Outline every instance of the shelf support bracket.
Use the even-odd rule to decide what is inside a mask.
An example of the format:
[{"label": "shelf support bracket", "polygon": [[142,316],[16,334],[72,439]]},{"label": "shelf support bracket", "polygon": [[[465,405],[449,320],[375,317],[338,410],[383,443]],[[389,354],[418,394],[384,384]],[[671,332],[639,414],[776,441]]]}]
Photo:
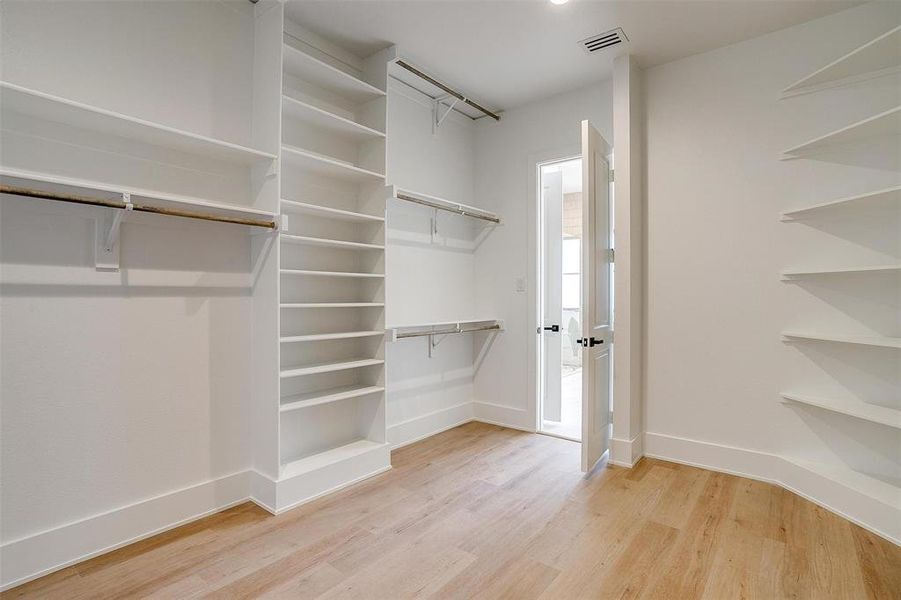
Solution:
[{"label": "shelf support bracket", "polygon": [[132,211],[135,207],[131,202],[129,192],[122,192],[122,198],[124,209],[115,208],[103,224],[100,219],[95,220],[95,268],[99,271],[118,271],[120,266],[119,243],[121,225],[127,212]]},{"label": "shelf support bracket", "polygon": [[460,100],[461,99],[455,97],[451,103],[447,105],[446,109],[442,115],[441,110],[443,107],[443,103],[452,97],[450,95],[446,95],[436,98],[433,102],[433,126],[432,131],[433,135],[436,134],[438,129]]}]

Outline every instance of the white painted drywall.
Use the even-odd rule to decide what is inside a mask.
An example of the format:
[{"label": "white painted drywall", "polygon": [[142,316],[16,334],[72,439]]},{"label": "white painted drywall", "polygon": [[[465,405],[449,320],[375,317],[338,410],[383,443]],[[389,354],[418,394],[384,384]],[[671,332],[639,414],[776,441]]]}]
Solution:
[{"label": "white painted drywall", "polygon": [[[475,351],[481,355],[475,377],[475,413],[477,418],[532,430],[536,423],[534,380],[530,360],[537,337],[535,307],[536,282],[535,251],[537,220],[534,180],[537,162],[580,155],[580,121],[588,118],[612,145],[612,83],[608,81],[584,89],[559,95],[530,105],[505,112],[501,122],[481,122],[477,134],[476,187],[481,205],[501,215],[504,224],[486,238],[476,254],[476,305],[478,313],[505,320],[506,330],[492,341],[475,339]],[[525,280],[524,292],[517,291],[516,281],[519,277]]]},{"label": "white painted drywall", "polygon": [[[386,322],[387,326],[420,324],[478,318],[475,312],[474,240],[477,233],[471,220],[443,211],[437,212],[438,234],[430,233],[435,211],[426,207],[396,200],[389,200],[387,209],[386,288]],[[428,338],[415,338],[389,343],[387,347],[387,402],[388,440],[394,444],[403,444],[468,420],[472,417],[472,384],[473,362],[472,340],[465,334],[445,337],[428,358]],[[433,135],[431,106],[426,97],[398,81],[391,80],[389,87],[387,173],[388,184],[466,204],[480,204],[474,194],[475,126],[470,119],[452,113]]]},{"label": "white painted drywall", "polygon": [[[106,216],[103,210],[6,196],[0,202],[0,420],[2,585],[247,498],[248,438],[251,345],[250,238],[244,228],[149,215],[130,215],[121,230],[121,272],[96,272],[93,261],[94,218]],[[244,143],[251,142],[251,93],[254,25],[253,8],[246,2],[2,2],[0,60],[4,80],[180,128]],[[113,158],[97,168],[115,177]],[[144,168],[143,174],[167,180],[166,172]],[[249,205],[248,188],[232,192]]]},{"label": "white painted drywall", "polygon": [[[899,20],[897,3],[872,3],[769,35],[653,68],[646,72],[647,158],[646,430],[650,439],[703,442],[836,466],[848,466],[887,480],[901,480],[901,451],[896,430],[812,409],[781,404],[779,392],[789,389],[832,394],[897,405],[901,392],[898,351],[813,343],[784,344],[779,332],[787,328],[890,335],[899,334],[897,280],[885,274],[813,279],[801,284],[780,282],[779,271],[793,267],[822,267],[898,263],[900,226],[897,212],[825,219],[814,225],[779,223],[781,211],[898,184],[897,153],[878,156],[858,148],[834,153],[819,160],[778,161],[782,150],[900,103],[898,79],[889,77],[780,101],[781,89],[887,29]],[[706,453],[706,465],[734,470],[727,451]],[[865,522],[867,515],[849,515]]]},{"label": "white painted drywall", "polygon": [[0,6],[0,79],[106,109],[246,145],[251,143],[251,127],[254,6],[244,0],[192,0],[175,2],[94,0],[88,2],[4,0]]}]

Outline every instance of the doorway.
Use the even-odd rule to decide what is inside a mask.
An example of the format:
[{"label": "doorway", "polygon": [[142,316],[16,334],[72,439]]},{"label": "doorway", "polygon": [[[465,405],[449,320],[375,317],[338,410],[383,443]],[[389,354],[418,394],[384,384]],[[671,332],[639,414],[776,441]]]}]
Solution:
[{"label": "doorway", "polygon": [[581,441],[582,435],[582,288],[582,159],[578,156],[539,164],[540,216],[540,273],[539,316],[541,314],[539,432],[575,441]]}]

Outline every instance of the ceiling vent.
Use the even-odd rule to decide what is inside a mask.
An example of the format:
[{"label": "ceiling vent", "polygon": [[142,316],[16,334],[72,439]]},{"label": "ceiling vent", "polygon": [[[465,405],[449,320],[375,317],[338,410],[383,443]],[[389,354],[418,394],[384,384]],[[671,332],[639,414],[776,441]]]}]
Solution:
[{"label": "ceiling vent", "polygon": [[578,43],[589,53],[594,53],[627,41],[628,39],[621,28],[617,28],[582,40]]}]

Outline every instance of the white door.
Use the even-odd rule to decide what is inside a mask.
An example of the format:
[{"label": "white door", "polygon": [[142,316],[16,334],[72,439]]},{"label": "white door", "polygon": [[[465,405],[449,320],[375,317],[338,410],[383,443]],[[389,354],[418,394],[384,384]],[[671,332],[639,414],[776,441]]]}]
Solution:
[{"label": "white door", "polygon": [[563,192],[563,171],[545,172],[541,177],[544,218],[544,257],[543,274],[544,278],[543,329],[544,382],[542,416],[545,421],[560,422],[562,415],[562,373],[561,369],[562,347],[562,336],[560,329],[562,314],[562,284]]},{"label": "white door", "polygon": [[612,371],[611,272],[612,263],[610,203],[609,198],[609,164],[606,158],[608,147],[607,143],[589,121],[585,120],[582,124],[583,229],[582,262],[583,325],[582,330],[583,359],[582,430],[582,471],[589,472],[608,450],[610,434],[610,418]]}]

